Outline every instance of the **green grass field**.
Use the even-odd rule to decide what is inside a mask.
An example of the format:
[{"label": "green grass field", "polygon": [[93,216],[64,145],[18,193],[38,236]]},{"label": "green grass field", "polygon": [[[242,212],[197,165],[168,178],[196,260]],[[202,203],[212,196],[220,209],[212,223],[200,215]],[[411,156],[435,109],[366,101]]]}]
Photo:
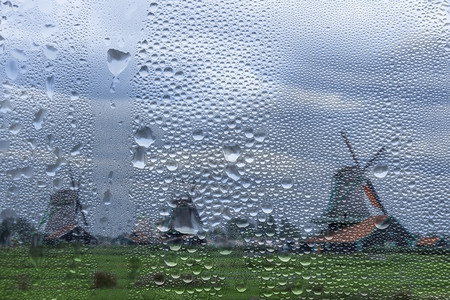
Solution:
[{"label": "green grass field", "polygon": [[[0,248],[0,299],[219,299],[410,299],[450,299],[450,260],[448,256],[436,254],[394,254],[376,255],[363,253],[347,255],[317,254],[283,254],[234,249],[230,251],[212,248],[186,248],[167,250],[146,246],[77,247],[67,245],[62,247],[46,247],[41,254],[30,254],[30,248],[24,247]],[[94,288],[94,274],[99,271],[113,273],[117,279],[117,286],[109,288]]]}]

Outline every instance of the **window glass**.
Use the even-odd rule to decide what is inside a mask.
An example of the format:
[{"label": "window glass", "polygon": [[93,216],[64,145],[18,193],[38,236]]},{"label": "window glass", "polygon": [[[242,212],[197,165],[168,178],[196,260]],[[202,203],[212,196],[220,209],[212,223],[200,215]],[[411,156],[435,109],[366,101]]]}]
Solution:
[{"label": "window glass", "polygon": [[449,38],[449,3],[445,1],[159,1],[13,0],[0,3],[0,182],[0,299],[206,299],[213,298],[236,299],[449,299],[448,258],[450,244],[448,220],[449,166],[448,104]]}]

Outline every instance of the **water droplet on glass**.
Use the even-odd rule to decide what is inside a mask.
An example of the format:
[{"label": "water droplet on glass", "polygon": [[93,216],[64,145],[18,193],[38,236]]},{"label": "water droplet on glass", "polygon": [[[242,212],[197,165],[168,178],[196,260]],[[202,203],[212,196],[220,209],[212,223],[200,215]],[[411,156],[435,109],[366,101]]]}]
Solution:
[{"label": "water droplet on glass", "polygon": [[33,124],[36,130],[40,130],[42,128],[42,124],[47,114],[47,110],[42,108],[35,114],[35,117],[33,121]]},{"label": "water droplet on glass", "polygon": [[377,228],[381,230],[387,229],[390,225],[391,223],[391,219],[389,218],[385,219],[384,219],[381,221],[382,220],[378,221],[378,219],[375,223],[376,227]]},{"label": "water droplet on glass", "polygon": [[232,165],[230,165],[225,168],[225,172],[229,178],[230,178],[235,181],[239,181],[241,177],[241,176],[236,166]]},{"label": "water droplet on glass", "polygon": [[166,67],[163,72],[165,76],[170,77],[172,77],[174,74],[174,70],[170,67]]},{"label": "water droplet on glass", "polygon": [[180,80],[184,79],[184,75],[182,71],[177,71],[174,75],[175,79]]},{"label": "water droplet on glass", "polygon": [[292,188],[293,184],[293,180],[292,178],[288,176],[284,176],[281,180],[281,184],[284,189],[288,189]]},{"label": "water droplet on glass", "polygon": [[112,194],[110,190],[111,189],[109,189],[104,192],[103,203],[106,205],[110,205],[111,203],[112,198]]},{"label": "water droplet on glass", "polygon": [[142,128],[138,129],[134,135],[135,140],[138,145],[144,147],[148,147],[155,142],[156,137],[154,135],[150,127],[144,127]]},{"label": "water droplet on glass", "polygon": [[178,169],[178,163],[174,160],[168,160],[166,163],[166,168],[170,171],[174,171]]},{"label": "water droplet on glass", "polygon": [[58,51],[58,49],[51,45],[46,45],[43,50],[44,50],[44,54],[49,60],[53,60],[56,59]]},{"label": "water droplet on glass", "polygon": [[132,163],[135,168],[143,169],[145,166],[147,162],[146,148],[141,146],[138,146],[140,147],[136,147],[133,151],[133,154]]},{"label": "water droplet on glass", "polygon": [[230,162],[236,162],[239,157],[241,154],[241,149],[238,145],[234,144],[230,145],[224,145],[223,148],[223,152],[226,160]]},{"label": "water droplet on glass", "polygon": [[388,172],[388,166],[386,165],[377,165],[376,167],[375,165],[373,172],[375,177],[379,178],[383,178],[387,176]]},{"label": "water droplet on glass", "polygon": [[124,71],[128,64],[131,57],[130,53],[128,52],[123,52],[119,50],[113,49],[109,49],[107,52],[107,64],[109,71],[115,76],[113,77],[117,77]]},{"label": "water droplet on glass", "polygon": [[47,97],[48,96],[50,100],[53,100],[54,89],[55,83],[55,78],[53,75],[46,78]]},{"label": "water droplet on glass", "polygon": [[266,200],[261,203],[261,207],[262,211],[266,214],[268,214],[272,213],[273,209],[273,206],[271,202]]},{"label": "water droplet on glass", "polygon": [[148,67],[146,66],[142,66],[139,71],[139,75],[143,77],[147,77],[149,72],[148,69]]},{"label": "water droplet on glass", "polygon": [[193,132],[193,139],[197,141],[203,140],[204,139],[204,135],[203,130],[199,129],[195,129]]},{"label": "water droplet on glass", "polygon": [[6,74],[9,79],[14,80],[17,78],[18,74],[18,65],[16,60],[12,59],[8,59],[6,62],[5,66],[5,70]]},{"label": "water droplet on glass", "polygon": [[10,141],[5,139],[1,139],[3,140],[0,140],[0,153],[4,153],[8,151],[10,146]]}]

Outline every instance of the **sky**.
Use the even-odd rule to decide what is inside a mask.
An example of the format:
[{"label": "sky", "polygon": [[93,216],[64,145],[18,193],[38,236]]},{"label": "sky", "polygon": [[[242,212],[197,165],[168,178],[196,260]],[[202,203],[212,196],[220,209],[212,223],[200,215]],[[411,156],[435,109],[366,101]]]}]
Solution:
[{"label": "sky", "polygon": [[[446,196],[450,190],[448,132],[449,8],[444,4],[425,1],[349,1],[319,2],[265,1],[260,3],[240,1],[165,2],[131,1],[112,3],[106,1],[84,2],[64,0],[23,1],[2,4],[1,50],[2,92],[0,103],[0,162],[2,166],[0,196],[1,208],[9,207],[38,224],[54,191],[69,186],[69,165],[75,177],[81,179],[81,196],[93,233],[111,236],[132,231],[138,216],[157,220],[170,210],[170,201],[194,186],[194,201],[208,229],[225,224],[231,217],[245,217],[253,220],[266,218],[268,214],[287,219],[299,226],[304,234],[311,232],[311,219],[319,217],[325,210],[330,196],[332,176],[336,170],[354,163],[339,133],[344,130],[363,165],[383,146],[388,149],[373,166],[389,168],[386,177],[376,177],[372,168],[366,174],[372,181],[386,209],[411,231],[423,234],[448,234],[449,205]],[[129,60],[120,74],[112,74],[106,55],[111,48],[122,52]],[[151,132],[150,145],[140,145],[135,132]]]}]

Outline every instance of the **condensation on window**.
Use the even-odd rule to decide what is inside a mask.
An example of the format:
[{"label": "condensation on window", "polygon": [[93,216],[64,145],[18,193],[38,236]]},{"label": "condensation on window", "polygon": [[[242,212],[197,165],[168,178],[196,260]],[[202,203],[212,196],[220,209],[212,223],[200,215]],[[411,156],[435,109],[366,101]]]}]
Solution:
[{"label": "condensation on window", "polygon": [[446,195],[450,192],[448,135],[449,1],[331,1],[134,1],[12,0],[1,2],[0,39],[0,244],[1,296],[6,299],[42,298],[59,299],[210,299],[448,299],[449,207]]}]

